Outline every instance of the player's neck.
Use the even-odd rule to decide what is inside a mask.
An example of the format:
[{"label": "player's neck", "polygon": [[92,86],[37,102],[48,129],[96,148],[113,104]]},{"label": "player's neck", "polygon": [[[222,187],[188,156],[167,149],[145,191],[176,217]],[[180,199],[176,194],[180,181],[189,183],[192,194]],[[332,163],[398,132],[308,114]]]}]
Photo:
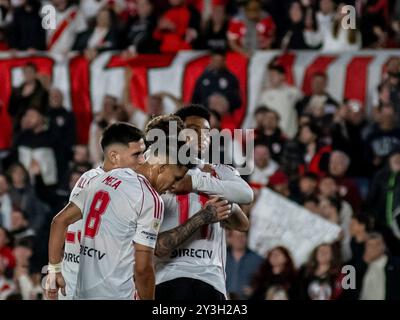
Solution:
[{"label": "player's neck", "polygon": [[105,172],[107,172],[111,170],[115,169],[114,163],[113,165],[110,161],[109,161],[106,159],[104,159],[104,161],[102,167]]},{"label": "player's neck", "polygon": [[135,171],[139,174],[143,175],[148,181],[149,179],[150,184],[152,184],[152,173],[151,166],[149,163],[145,162],[146,163],[141,164]]}]

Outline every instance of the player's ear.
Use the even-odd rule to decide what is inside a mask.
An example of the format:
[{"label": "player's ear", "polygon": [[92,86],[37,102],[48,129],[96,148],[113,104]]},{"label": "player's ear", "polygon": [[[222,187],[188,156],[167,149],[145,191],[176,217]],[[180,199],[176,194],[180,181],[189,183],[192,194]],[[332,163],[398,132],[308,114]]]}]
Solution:
[{"label": "player's ear", "polygon": [[117,164],[119,161],[120,156],[118,152],[114,149],[110,149],[108,153],[108,156],[110,160],[113,164]]}]

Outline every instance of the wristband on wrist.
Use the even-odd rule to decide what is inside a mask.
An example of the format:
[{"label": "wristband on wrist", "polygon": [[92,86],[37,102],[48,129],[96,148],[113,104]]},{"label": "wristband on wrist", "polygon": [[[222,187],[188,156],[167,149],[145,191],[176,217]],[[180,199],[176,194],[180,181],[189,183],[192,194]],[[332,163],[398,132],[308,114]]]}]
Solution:
[{"label": "wristband on wrist", "polygon": [[60,262],[56,264],[54,264],[48,263],[48,273],[60,273],[62,269],[62,263]]}]

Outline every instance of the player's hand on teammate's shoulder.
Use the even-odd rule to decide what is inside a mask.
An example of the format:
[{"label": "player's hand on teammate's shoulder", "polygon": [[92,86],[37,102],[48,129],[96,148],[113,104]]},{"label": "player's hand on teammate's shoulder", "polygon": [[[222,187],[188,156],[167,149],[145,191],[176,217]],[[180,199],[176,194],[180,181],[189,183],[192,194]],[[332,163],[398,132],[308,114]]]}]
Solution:
[{"label": "player's hand on teammate's shoulder", "polygon": [[204,220],[206,224],[214,223],[227,219],[231,214],[231,209],[232,207],[230,203],[226,200],[218,196],[212,196],[209,201],[206,202],[204,208]]},{"label": "player's hand on teammate's shoulder", "polygon": [[192,179],[190,175],[185,175],[182,179],[174,183],[171,188],[171,192],[176,194],[185,193],[189,193],[193,191],[192,183]]},{"label": "player's hand on teammate's shoulder", "polygon": [[46,299],[51,300],[57,300],[58,298],[58,291],[61,290],[61,294],[65,295],[66,297],[66,293],[65,288],[66,284],[61,272],[56,273],[50,272],[49,272],[46,278],[46,284],[45,295]]}]

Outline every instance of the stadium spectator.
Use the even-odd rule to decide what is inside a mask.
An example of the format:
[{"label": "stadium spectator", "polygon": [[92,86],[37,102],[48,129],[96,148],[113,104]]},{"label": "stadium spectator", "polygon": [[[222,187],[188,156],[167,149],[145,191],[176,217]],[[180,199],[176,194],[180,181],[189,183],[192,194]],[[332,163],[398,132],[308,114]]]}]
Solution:
[{"label": "stadium spectator", "polygon": [[389,2],[386,0],[368,0],[363,3],[360,26],[362,37],[363,47],[370,48],[382,48],[388,46],[388,35],[389,27],[388,23],[389,19]]},{"label": "stadium spectator", "polygon": [[298,282],[296,270],[289,251],[285,247],[278,246],[269,251],[266,258],[255,275],[252,281],[251,291],[252,293],[250,299],[253,300],[265,300],[269,289],[277,286],[285,292],[286,296],[290,299],[296,299],[297,295],[297,288]]},{"label": "stadium spectator", "polygon": [[42,170],[42,176],[46,185],[56,185],[58,182],[58,170],[56,157],[57,147],[60,139],[57,132],[51,129],[46,122],[44,115],[34,108],[29,108],[22,117],[21,122],[21,132],[16,136],[13,147],[16,153],[16,157],[24,166],[28,171],[33,161],[34,160],[38,162]]},{"label": "stadium spectator", "polygon": [[78,34],[75,42],[73,46],[73,50],[84,51],[86,57],[90,60],[94,59],[98,53],[108,50],[114,50],[119,48],[119,37],[118,33],[116,29],[116,17],[114,11],[104,6],[97,14],[95,27],[90,28],[83,32]]},{"label": "stadium spectator", "polygon": [[79,33],[84,32],[87,28],[87,24],[83,15],[77,6],[71,0],[52,0],[51,3],[56,10],[56,29],[48,29],[46,37],[47,50],[54,53],[66,54],[70,52]]},{"label": "stadium spectator", "polygon": [[356,101],[346,101],[348,102],[341,105],[335,115],[332,131],[332,149],[342,151],[348,155],[351,160],[347,175],[351,177],[357,177],[366,176],[368,171],[368,166],[365,161],[365,157],[366,147],[364,139],[368,124],[365,114],[365,109]]},{"label": "stadium spectator", "polygon": [[322,113],[325,115],[333,115],[336,111],[338,107],[338,104],[331,96],[327,91],[328,78],[326,74],[321,72],[317,72],[312,75],[311,86],[311,91],[310,95],[305,96],[302,101],[298,105],[298,114],[308,113],[312,113],[312,105],[313,105],[312,101],[316,99],[322,100],[323,108]]},{"label": "stadium spectator", "polygon": [[260,94],[258,101],[258,105],[266,105],[271,109],[277,112],[280,117],[280,126],[283,131],[289,138],[293,138],[297,131],[297,113],[295,107],[302,95],[299,89],[293,86],[291,86],[285,83],[285,70],[282,66],[276,65],[269,65],[266,80],[269,81],[264,83],[264,87]]},{"label": "stadium spectator", "polygon": [[340,3],[337,8],[335,17],[333,21],[331,30],[324,35],[323,40],[322,51],[327,52],[333,52],[352,51],[359,50],[362,45],[361,40],[361,36],[360,32],[356,29],[344,29],[342,25],[342,20],[347,12],[342,10],[344,4]]},{"label": "stadium spectator", "polygon": [[289,11],[290,26],[283,39],[282,38],[281,48],[284,50],[303,49],[307,49],[316,48],[321,45],[322,39],[320,34],[317,29],[317,24],[314,11],[310,8],[303,8],[301,3],[298,1],[294,1],[291,5]]},{"label": "stadium spectator", "polygon": [[[13,276],[14,283],[16,284],[19,291],[23,300],[34,300],[41,299],[42,295],[42,289],[40,281],[35,285],[34,280],[35,276],[30,274],[30,259],[33,255],[33,251],[30,243],[24,240],[19,240],[16,244],[13,252],[16,258],[16,265]],[[39,277],[40,280],[40,274]]]},{"label": "stadium spectator", "polygon": [[386,246],[383,237],[378,233],[370,233],[365,243],[365,252],[362,261],[355,265],[357,277],[356,278],[356,288],[353,292],[355,298],[362,300],[396,300],[400,299],[400,287],[396,285],[400,280],[400,261],[396,258],[386,252]]},{"label": "stadium spectator", "polygon": [[311,172],[319,176],[323,175],[327,172],[330,153],[331,149],[330,145],[326,145],[318,141],[320,136],[319,134],[319,130],[315,125],[310,123],[310,124],[301,126],[299,132],[298,137],[287,144],[283,155],[282,164],[284,171],[291,176],[291,180],[295,180],[300,174],[300,176],[307,172]]},{"label": "stadium spectator", "polygon": [[[0,227],[0,269],[4,270],[3,272],[7,273],[12,270],[15,266],[15,258],[12,251],[12,239],[11,235],[9,231],[2,227]],[[1,276],[1,271],[0,274]]]},{"label": "stadium spectator", "polygon": [[89,136],[89,144],[88,142],[91,158],[91,162],[95,165],[99,164],[102,160],[102,152],[100,146],[98,142],[104,129],[109,125],[118,121],[128,121],[128,115],[124,108],[120,105],[119,105],[116,97],[110,95],[106,95],[103,99],[103,104],[101,112],[96,115],[90,127]]},{"label": "stadium spectator", "polygon": [[260,2],[256,0],[250,0],[245,3],[244,11],[244,15],[232,18],[229,23],[227,35],[230,47],[233,51],[241,53],[245,55],[251,55],[256,50],[261,50],[270,49],[274,40],[276,27],[272,17],[263,11]]},{"label": "stadium spectator", "polygon": [[370,186],[369,195],[367,201],[367,207],[375,222],[375,229],[382,233],[385,239],[387,245],[393,254],[400,256],[400,233],[395,234],[395,230],[399,230],[400,222],[398,218],[395,214],[400,206],[400,148],[393,150],[388,161],[388,165],[377,172],[372,181]]},{"label": "stadium spectator", "polygon": [[247,247],[247,237],[246,233],[234,230],[229,231],[227,241],[229,246],[227,251],[226,274],[226,281],[227,291],[231,299],[240,299],[240,300],[248,298],[247,293],[254,275],[259,268],[264,259]]},{"label": "stadium spectator", "polygon": [[39,78],[36,65],[32,63],[27,63],[23,68],[23,73],[24,79],[22,84],[18,87],[13,89],[11,94],[9,103],[8,108],[8,112],[13,119],[14,123],[14,128],[17,132],[20,128],[20,121],[23,115],[27,109],[32,107],[36,108],[42,112],[46,111],[47,104],[48,94],[46,90],[40,81]]},{"label": "stadium spectator", "polygon": [[210,18],[206,21],[201,34],[200,43],[201,48],[212,50],[222,50],[226,51],[228,48],[227,32],[228,28],[228,19],[224,3],[223,4],[224,0],[213,0],[212,2],[213,4],[211,13]]},{"label": "stadium spectator", "polygon": [[208,97],[208,101],[207,105],[209,109],[209,110],[213,110],[214,112],[218,113],[221,118],[223,118],[228,115],[230,114],[230,105],[228,100],[225,95],[223,95],[219,93],[213,93]]},{"label": "stadium spectator", "polygon": [[318,177],[315,173],[309,172],[308,172],[301,176],[298,182],[298,186],[296,186],[292,187],[292,195],[293,193],[292,199],[296,201],[296,202],[300,204],[304,203],[305,199],[309,198],[311,196],[316,195],[317,191],[318,183]]},{"label": "stadium spectator", "polygon": [[9,279],[5,276],[5,269],[4,264],[0,259],[0,300],[7,300],[10,295],[14,292],[15,288],[15,284]]},{"label": "stadium spectator", "polygon": [[13,208],[15,209],[12,211],[11,222],[11,228],[10,230],[13,237],[15,241],[19,241],[24,240],[33,244],[33,241],[35,236],[35,232],[34,230],[30,228],[28,220],[25,213],[17,208]]},{"label": "stadium spectator", "polygon": [[137,11],[137,15],[132,17],[128,21],[123,34],[127,36],[125,36],[123,47],[126,48],[128,53],[132,55],[138,53],[155,53],[158,49],[158,43],[153,39],[152,35],[155,29],[157,22],[156,18],[154,14],[154,7],[150,0],[138,0],[136,6]]},{"label": "stadium spectator", "polygon": [[327,244],[322,244],[313,250],[313,251],[307,264],[300,269],[300,295],[301,299],[310,300],[335,300],[340,298],[343,290],[341,284],[342,277],[341,270],[341,263],[339,254],[333,245]]},{"label": "stadium spectator", "polygon": [[350,158],[343,152],[335,150],[331,154],[329,160],[329,174],[335,178],[336,182],[339,187],[339,195],[351,205],[354,212],[356,213],[360,212],[362,199],[361,198],[359,190],[354,180],[346,176],[346,174],[350,164]]},{"label": "stadium spectator", "polygon": [[193,93],[192,99],[192,103],[201,104],[208,107],[209,105],[209,97],[216,93],[223,95],[229,103],[229,112],[232,112],[241,106],[241,102],[239,82],[235,75],[229,71],[226,65],[226,61],[225,52],[221,51],[214,51],[212,54],[210,63],[201,76],[197,79]]},{"label": "stadium spectator", "polygon": [[331,222],[340,226],[341,228],[340,238],[340,242],[341,256],[343,261],[347,261],[351,259],[351,251],[350,240],[351,242],[350,231],[351,211],[343,210],[342,204],[345,203],[337,196],[320,196],[319,207],[319,212],[321,216]]},{"label": "stadium spectator", "polygon": [[39,233],[48,218],[49,212],[49,208],[38,199],[32,186],[31,186],[28,173],[22,165],[18,163],[14,163],[8,170],[8,175],[11,182],[10,194],[13,206],[18,208],[25,213],[31,227],[36,233]]},{"label": "stadium spectator", "polygon": [[70,167],[74,169],[75,170],[82,172],[82,173],[88,171],[88,168],[91,169],[92,165],[90,161],[90,155],[89,150],[87,145],[79,144],[73,147],[73,158],[72,163]]},{"label": "stadium spectator", "polygon": [[191,6],[186,5],[185,0],[169,0],[171,7],[160,18],[156,29],[153,34],[154,39],[160,42],[160,51],[164,53],[173,53],[178,51],[191,49],[197,39],[198,39],[200,27],[200,17],[197,11]]},{"label": "stadium spectator", "polygon": [[340,218],[341,204],[340,200],[336,197],[321,197],[319,203],[319,210],[321,217],[331,222],[332,223],[339,225],[340,223]]},{"label": "stadium spectator", "polygon": [[392,103],[389,103],[378,106],[378,118],[377,122],[373,124],[373,127],[366,139],[366,146],[367,150],[366,157],[369,160],[373,170],[376,171],[383,166],[387,157],[394,148],[400,146],[400,128],[396,126],[395,110]]},{"label": "stadium spectator", "polygon": [[11,198],[8,192],[9,191],[9,187],[8,182],[5,176],[1,174],[0,175],[0,226],[5,228],[10,231],[11,225],[11,221],[12,205]]},{"label": "stadium spectator", "polygon": [[272,159],[280,163],[282,153],[284,149],[286,141],[286,136],[282,132],[279,126],[280,118],[279,114],[276,111],[272,110],[265,106],[260,106],[255,109],[254,116],[256,121],[255,132],[255,136],[258,141],[261,141],[267,144],[271,155]]},{"label": "stadium spectator", "polygon": [[267,145],[259,142],[255,144],[254,153],[254,170],[250,176],[248,180],[250,185],[254,188],[262,188],[267,186],[269,181],[269,177],[273,175],[279,168],[279,165],[271,158],[269,150]]},{"label": "stadium spectator", "polygon": [[349,231],[351,236],[351,242],[350,242],[352,257],[350,263],[353,264],[357,263],[362,260],[364,253],[365,247],[365,243],[368,237],[369,225],[369,220],[368,216],[361,214],[357,215],[354,215],[351,220]]},{"label": "stadium spectator", "polygon": [[49,119],[49,124],[50,130],[56,131],[57,136],[62,138],[58,139],[56,148],[57,148],[56,156],[58,167],[58,180],[61,184],[65,181],[66,177],[65,175],[68,170],[69,161],[72,159],[72,149],[76,142],[76,136],[75,117],[73,113],[69,111],[67,111],[63,104],[63,95],[60,89],[54,88],[49,89],[49,98],[47,115]]},{"label": "stadium spectator", "polygon": [[0,2],[0,27],[1,29],[5,27],[11,22],[13,18],[12,13],[13,9],[11,5],[11,1],[9,0],[5,0]]},{"label": "stadium spectator", "polygon": [[46,36],[45,31],[42,27],[42,19],[39,14],[41,4],[39,0],[20,0],[20,6],[16,7],[12,15],[12,21],[9,27],[8,37],[10,46],[10,48],[17,50],[28,50],[32,51],[39,50],[46,50]]},{"label": "stadium spectator", "polygon": [[274,174],[269,177],[269,179],[267,187],[271,188],[274,191],[286,198],[289,198],[291,195],[289,187],[289,179],[287,175],[282,171],[281,170],[277,170]]},{"label": "stadium spectator", "polygon": [[309,196],[304,199],[302,204],[304,208],[308,210],[312,213],[319,215],[320,214],[319,209],[319,200],[317,196],[312,195],[310,196]]},{"label": "stadium spectator", "polygon": [[332,28],[332,24],[334,20],[335,12],[335,4],[333,0],[320,0],[319,3],[319,9],[317,13],[316,14],[316,18],[318,26],[318,29],[321,34],[322,38],[326,34],[330,32]]},{"label": "stadium spectator", "polygon": [[351,219],[353,215],[353,211],[351,205],[346,201],[341,198],[339,192],[339,187],[334,177],[328,175],[321,178],[319,182],[319,193],[321,197],[329,198],[330,197],[338,198],[340,202],[340,207],[339,218],[340,224],[344,233],[345,238],[349,238],[349,230]]}]

